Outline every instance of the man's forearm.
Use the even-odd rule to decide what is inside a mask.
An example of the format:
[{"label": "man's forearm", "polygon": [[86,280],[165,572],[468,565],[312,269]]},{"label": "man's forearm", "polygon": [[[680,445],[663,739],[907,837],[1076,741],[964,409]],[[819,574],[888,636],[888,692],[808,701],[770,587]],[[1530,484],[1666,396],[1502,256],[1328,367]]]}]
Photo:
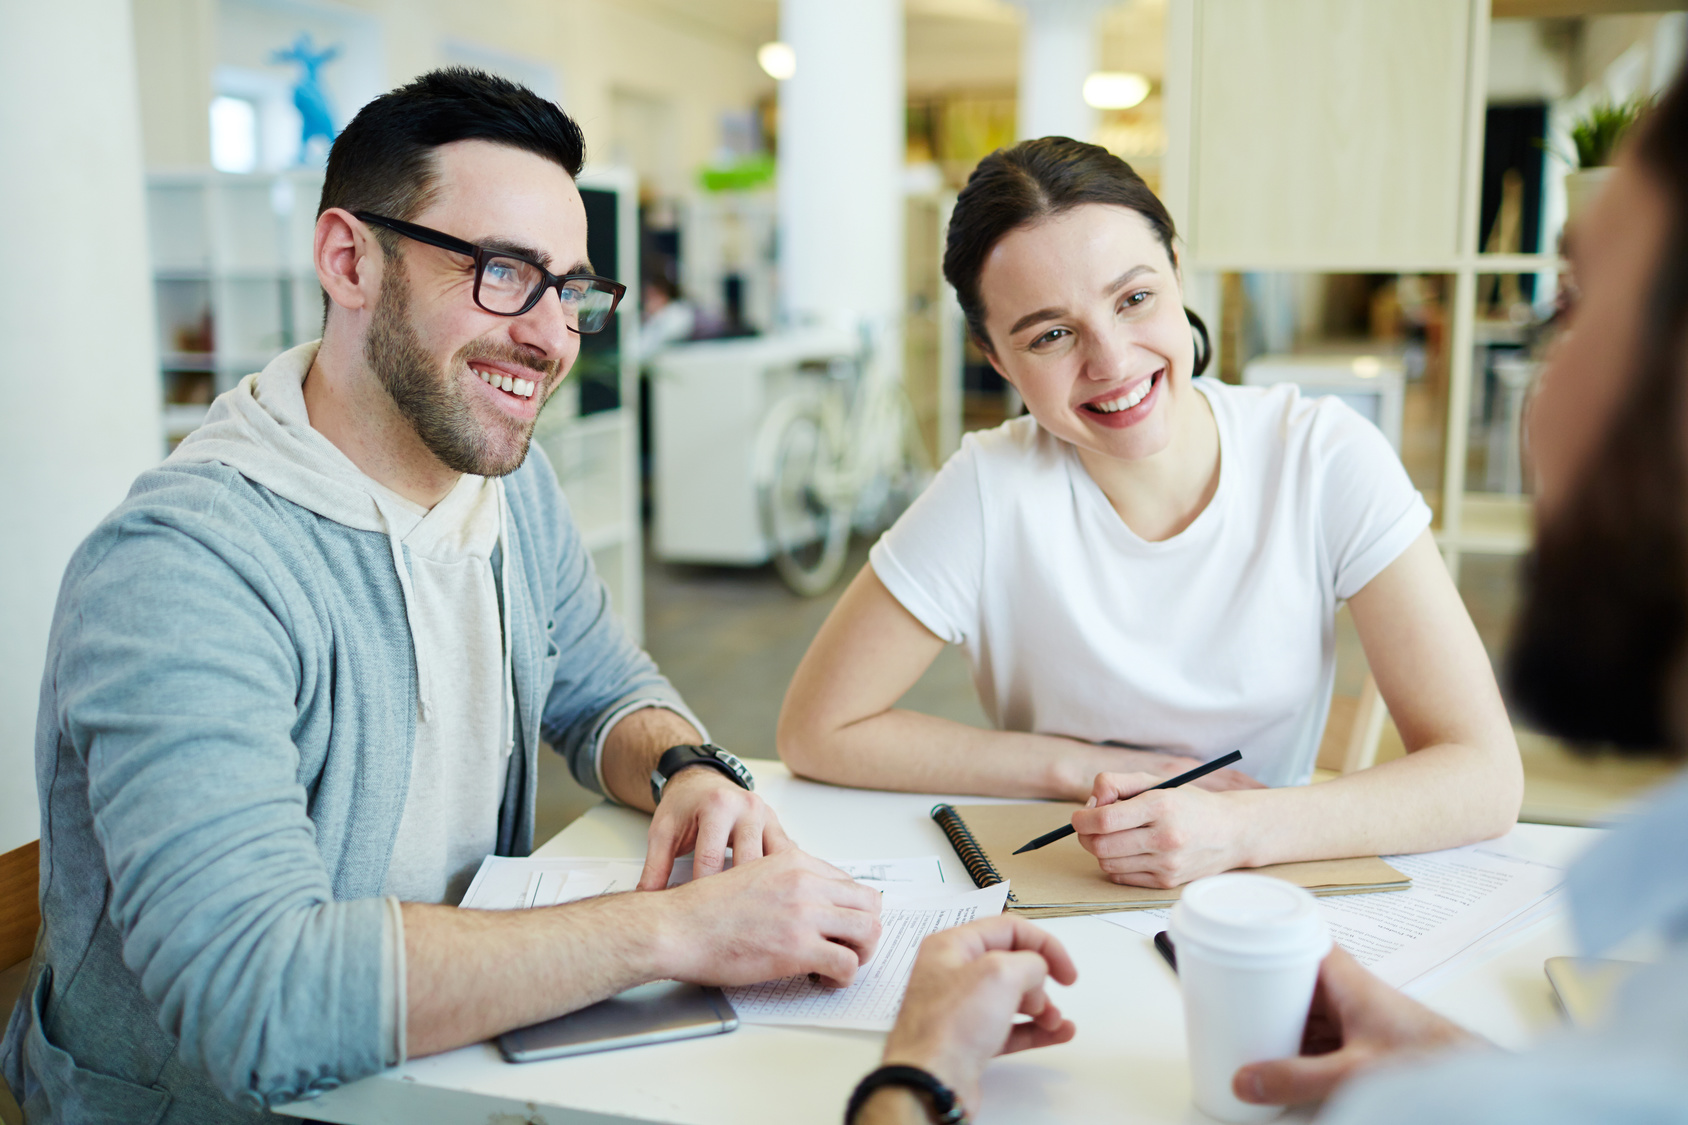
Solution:
[{"label": "man's forearm", "polygon": [[918,1094],[907,1088],[896,1086],[885,1086],[873,1091],[850,1125],[930,1125],[932,1117],[925,1103]]},{"label": "man's forearm", "polygon": [[405,933],[407,1054],[415,1057],[450,1049],[571,1011],[666,974],[664,911],[658,896],[622,893],[551,908],[523,911],[479,911],[416,903],[402,904]]},{"label": "man's forearm", "polygon": [[603,746],[602,773],[606,786],[614,798],[630,806],[649,812],[654,808],[650,793],[650,775],[664,751],[675,745],[702,743],[703,737],[693,725],[676,712],[660,707],[646,707],[622,717],[610,731]]}]

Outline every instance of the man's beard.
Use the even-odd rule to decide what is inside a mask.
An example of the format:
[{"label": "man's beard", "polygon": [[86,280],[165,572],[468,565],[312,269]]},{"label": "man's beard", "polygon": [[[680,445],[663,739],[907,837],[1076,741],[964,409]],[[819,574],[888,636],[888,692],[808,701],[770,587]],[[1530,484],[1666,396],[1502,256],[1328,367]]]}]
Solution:
[{"label": "man's beard", "polygon": [[[441,462],[456,472],[499,477],[518,469],[526,458],[534,426],[497,415],[492,423],[479,420],[461,386],[460,376],[471,358],[518,364],[536,372],[535,393],[543,406],[557,364],[541,362],[524,353],[476,339],[457,352],[442,371],[422,345],[409,314],[409,290],[400,262],[390,263],[364,344],[364,359],[422,442]],[[499,426],[510,440],[496,444],[488,440],[487,427]]]},{"label": "man's beard", "polygon": [[1680,756],[1683,748],[1683,704],[1679,673],[1688,621],[1688,577],[1680,449],[1671,428],[1678,415],[1673,403],[1643,403],[1639,397],[1628,406],[1584,478],[1557,515],[1540,530],[1538,545],[1526,559],[1522,574],[1526,596],[1510,642],[1506,673],[1509,697],[1525,720],[1585,751],[1609,749],[1640,755]]}]

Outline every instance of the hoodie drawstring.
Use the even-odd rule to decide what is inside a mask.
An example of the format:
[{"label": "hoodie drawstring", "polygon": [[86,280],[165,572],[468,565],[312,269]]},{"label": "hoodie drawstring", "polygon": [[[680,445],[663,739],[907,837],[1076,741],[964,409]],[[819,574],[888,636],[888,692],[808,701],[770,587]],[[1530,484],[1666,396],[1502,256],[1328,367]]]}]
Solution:
[{"label": "hoodie drawstring", "polygon": [[430,676],[421,641],[421,635],[415,615],[417,599],[404,555],[404,549],[384,509],[378,502],[376,506],[387,528],[387,534],[396,572],[404,599],[407,625],[409,629],[417,672],[417,687],[420,716],[423,722],[431,722],[433,718],[433,706]]},{"label": "hoodie drawstring", "polygon": [[515,695],[513,685],[513,636],[511,598],[511,551],[508,534],[509,520],[504,480],[500,478],[494,481],[497,494],[499,518],[498,542],[501,559],[499,580],[503,643],[501,690],[505,703],[504,755],[507,759],[514,749]]}]

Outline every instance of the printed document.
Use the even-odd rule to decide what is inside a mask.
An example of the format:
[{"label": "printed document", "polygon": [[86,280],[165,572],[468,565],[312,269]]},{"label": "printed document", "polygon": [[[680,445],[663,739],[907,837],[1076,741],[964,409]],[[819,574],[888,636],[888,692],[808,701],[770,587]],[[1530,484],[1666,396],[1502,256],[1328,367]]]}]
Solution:
[{"label": "printed document", "polygon": [[797,1025],[887,1031],[893,1026],[909,982],[913,963],[921,941],[930,934],[1003,912],[1009,885],[1002,883],[986,888],[928,898],[908,897],[887,898],[881,917],[882,933],[877,951],[847,988],[829,988],[806,977],[790,977],[757,985],[725,990],[743,1023]]},{"label": "printed document", "polygon": [[[1552,905],[1551,897],[1563,881],[1563,869],[1518,855],[1502,840],[1430,853],[1382,857],[1413,880],[1409,890],[1323,897],[1316,900],[1335,941],[1384,981],[1398,988],[1428,983],[1431,974],[1518,925],[1541,916]],[[1169,908],[1100,915],[1104,921],[1150,936],[1169,927]]]},{"label": "printed document", "polygon": [[459,905],[465,909],[504,910],[551,906],[601,894],[635,890],[643,865],[636,861],[583,858],[536,857],[526,858],[487,856]]},{"label": "printed document", "polygon": [[[640,861],[558,857],[486,857],[459,905],[469,909],[522,909],[555,905],[599,894],[635,890],[643,867]],[[886,860],[829,861],[857,881],[896,898],[908,895],[931,897],[961,890],[945,883],[940,860],[936,855]],[[672,886],[691,881],[693,869],[692,856],[677,858],[668,884]]]}]

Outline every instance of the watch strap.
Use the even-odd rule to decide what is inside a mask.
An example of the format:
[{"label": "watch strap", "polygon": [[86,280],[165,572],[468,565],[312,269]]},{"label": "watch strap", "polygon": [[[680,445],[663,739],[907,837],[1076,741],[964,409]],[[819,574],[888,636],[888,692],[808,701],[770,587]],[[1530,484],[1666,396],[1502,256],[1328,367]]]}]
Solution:
[{"label": "watch strap", "polygon": [[923,1096],[931,1120],[938,1125],[968,1125],[969,1119],[954,1092],[931,1073],[921,1068],[904,1065],[885,1065],[871,1072],[860,1081],[849,1099],[845,1115],[845,1125],[852,1125],[861,1109],[875,1091],[884,1086],[900,1086],[910,1089]]},{"label": "watch strap", "polygon": [[684,769],[693,766],[708,766],[746,790],[754,790],[754,779],[741,761],[720,747],[706,743],[701,745],[682,744],[670,747],[663,753],[651,775],[652,797],[654,803],[659,803],[667,782]]}]

